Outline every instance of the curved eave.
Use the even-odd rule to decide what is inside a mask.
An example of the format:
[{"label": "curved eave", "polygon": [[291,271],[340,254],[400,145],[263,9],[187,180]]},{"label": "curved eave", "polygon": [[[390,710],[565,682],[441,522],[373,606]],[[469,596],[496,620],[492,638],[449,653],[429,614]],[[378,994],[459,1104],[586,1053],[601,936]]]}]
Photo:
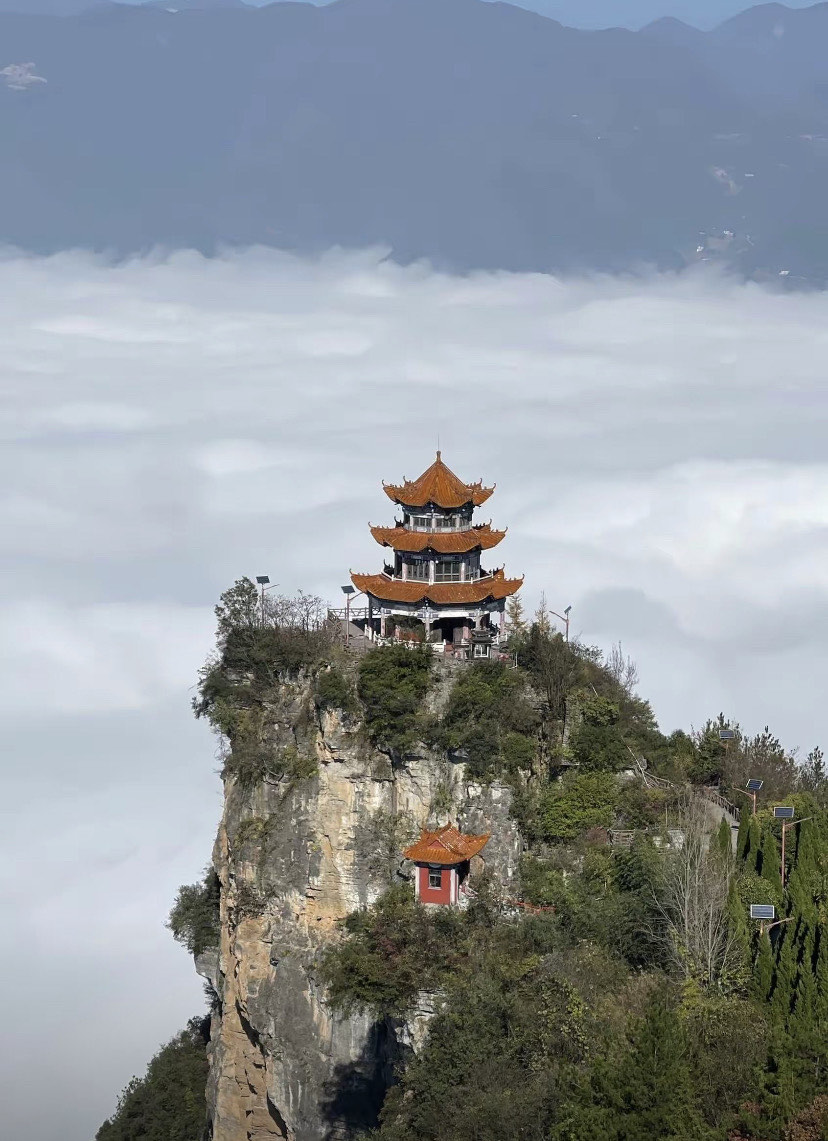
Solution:
[{"label": "curved eave", "polygon": [[380,545],[392,548],[397,551],[417,553],[429,550],[439,553],[461,554],[477,550],[488,550],[498,545],[505,536],[506,531],[493,531],[489,525],[483,525],[463,532],[413,532],[401,527],[371,527],[371,534]]},{"label": "curved eave", "polygon": [[500,601],[516,593],[523,584],[524,579],[506,579],[501,570],[492,575],[472,582],[448,583],[422,583],[392,579],[382,574],[351,574],[351,580],[356,588],[384,602],[394,602],[411,605],[427,601],[439,606],[453,606],[483,603],[489,601]]},{"label": "curved eave", "polygon": [[421,493],[412,485],[383,485],[383,489],[388,497],[395,503],[405,508],[415,509],[433,505],[444,510],[458,509],[470,505],[478,507],[487,501],[494,492],[495,487],[485,488],[481,486],[472,485],[466,488],[463,494],[453,494],[437,492],[426,494]]}]

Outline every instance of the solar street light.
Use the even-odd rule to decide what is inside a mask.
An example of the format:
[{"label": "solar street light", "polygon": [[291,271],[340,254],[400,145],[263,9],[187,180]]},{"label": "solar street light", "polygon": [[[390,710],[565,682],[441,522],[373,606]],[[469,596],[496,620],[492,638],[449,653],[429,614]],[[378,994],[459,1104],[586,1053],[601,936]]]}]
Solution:
[{"label": "solar street light", "polygon": [[766,904],[750,904],[750,918],[755,920],[770,921],[775,920],[775,909],[774,905]]},{"label": "solar street light", "polygon": [[565,624],[565,641],[569,643],[569,634],[570,620],[569,616],[572,608],[571,604],[564,609],[563,614],[550,610],[549,613],[561,619]]},{"label": "solar street light", "polygon": [[773,816],[778,819],[788,820],[793,819],[796,810],[790,806],[775,806],[773,809]]},{"label": "solar street light", "polygon": [[719,740],[726,742],[735,739],[735,731],[731,729],[719,729],[718,734]]},{"label": "solar street light", "polygon": [[753,811],[753,815],[756,816],[756,797],[757,793],[763,786],[763,780],[754,778],[747,780],[746,790],[738,789],[734,789],[734,791],[743,795],[749,796],[752,801]]},{"label": "solar street light", "polygon": [[[264,625],[265,619],[265,611],[264,600],[265,590],[272,588],[267,585],[271,583],[268,575],[256,575],[256,582],[260,585],[261,589],[260,617],[262,626]],[[279,584],[273,584],[274,586]]]}]

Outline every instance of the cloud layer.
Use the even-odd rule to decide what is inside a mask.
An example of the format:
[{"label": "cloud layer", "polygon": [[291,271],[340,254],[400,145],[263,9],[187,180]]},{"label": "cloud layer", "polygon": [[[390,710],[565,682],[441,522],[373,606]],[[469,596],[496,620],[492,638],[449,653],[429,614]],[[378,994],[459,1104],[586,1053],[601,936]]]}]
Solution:
[{"label": "cloud layer", "polygon": [[0,523],[0,704],[7,729],[2,881],[7,922],[0,940],[13,997],[2,1029],[11,1134],[85,1141],[152,1050],[201,1006],[200,986],[161,926],[177,883],[196,878],[207,859],[220,804],[213,742],[188,712],[192,683],[211,642],[213,602],[236,576],[266,572],[288,592],[303,587],[335,600],[350,568],[370,570],[382,562],[366,526],[392,517],[379,482],[420,474],[440,440],[445,458],[463,477],[498,481],[490,514],[510,531],[501,549],[509,571],[526,574],[529,609],[543,590],[556,611],[572,603],[574,631],[606,649],[618,639],[639,664],[642,686],[665,729],[690,726],[723,709],[753,731],[767,723],[793,748],[828,740],[820,671],[828,641],[828,466],[825,449],[828,296],[780,294],[714,276],[571,280],[501,274],[459,279],[384,262],[379,253],[333,253],[314,261],[254,250],[210,262],[186,253],[113,265],[78,254],[0,260],[0,336],[4,343]]}]

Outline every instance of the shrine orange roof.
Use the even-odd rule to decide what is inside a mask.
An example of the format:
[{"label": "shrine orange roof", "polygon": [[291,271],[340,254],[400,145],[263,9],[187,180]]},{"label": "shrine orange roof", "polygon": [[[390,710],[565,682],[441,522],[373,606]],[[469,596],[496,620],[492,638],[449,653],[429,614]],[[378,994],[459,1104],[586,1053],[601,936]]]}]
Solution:
[{"label": "shrine orange roof", "polygon": [[389,527],[376,526],[371,528],[371,533],[377,542],[399,551],[418,552],[429,549],[442,553],[464,553],[478,549],[488,550],[501,542],[507,532],[492,530],[489,524],[475,526],[465,531],[445,532],[415,532],[401,526]]},{"label": "shrine orange roof", "polygon": [[351,574],[351,579],[357,590],[366,592],[384,601],[414,604],[426,600],[439,605],[456,605],[482,602],[488,599],[498,600],[503,599],[517,592],[523,584],[523,579],[506,579],[502,568],[483,578],[468,582],[442,583],[428,583],[393,579],[384,574]]},{"label": "shrine orange roof", "polygon": [[483,849],[490,838],[490,834],[478,835],[463,834],[453,825],[446,825],[433,832],[422,830],[419,840],[403,852],[405,858],[416,862],[449,866],[469,860]]},{"label": "shrine orange roof", "polygon": [[444,509],[458,508],[469,503],[479,506],[492,495],[494,488],[484,488],[481,481],[475,484],[465,484],[444,464],[439,450],[434,463],[414,481],[404,480],[402,485],[383,485],[385,492],[393,501],[406,506],[421,507],[431,503]]}]

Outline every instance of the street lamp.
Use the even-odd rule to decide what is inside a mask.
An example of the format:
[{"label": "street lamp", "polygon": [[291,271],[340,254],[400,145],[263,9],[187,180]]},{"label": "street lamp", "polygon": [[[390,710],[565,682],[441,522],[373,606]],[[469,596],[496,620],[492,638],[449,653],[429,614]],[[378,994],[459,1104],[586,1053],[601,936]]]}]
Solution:
[{"label": "street lamp", "polygon": [[569,632],[570,620],[569,615],[573,606],[569,605],[564,610],[563,614],[550,610],[549,613],[561,619],[565,624],[565,641],[569,643]]},{"label": "street lamp", "polygon": [[350,609],[352,597],[357,596],[363,592],[356,592],[356,588],[351,584],[340,586],[346,598],[346,617],[345,644],[346,650],[349,646],[350,636]]},{"label": "street lamp", "polygon": [[747,781],[746,790],[738,789],[733,789],[733,791],[751,798],[753,807],[752,815],[756,816],[756,796],[763,786],[763,779],[752,778]]},{"label": "street lamp", "polygon": [[[749,910],[751,920],[752,919],[760,921],[760,935],[762,936],[776,926],[789,922],[796,917],[792,916],[787,918],[778,920],[775,919],[775,909],[774,905],[766,904],[751,904]],[[768,923],[767,927],[764,925]]]},{"label": "street lamp", "polygon": [[776,806],[773,810],[774,818],[782,820],[781,866],[781,881],[783,889],[785,885],[785,856],[786,834],[787,829],[791,827],[797,826],[813,818],[812,817],[802,818],[798,820],[793,819],[796,810],[790,806]]},{"label": "street lamp", "polygon": [[256,575],[256,582],[261,586],[261,623],[264,627],[265,617],[264,601],[265,589],[272,589],[279,584],[267,585],[271,583],[268,575]]}]

